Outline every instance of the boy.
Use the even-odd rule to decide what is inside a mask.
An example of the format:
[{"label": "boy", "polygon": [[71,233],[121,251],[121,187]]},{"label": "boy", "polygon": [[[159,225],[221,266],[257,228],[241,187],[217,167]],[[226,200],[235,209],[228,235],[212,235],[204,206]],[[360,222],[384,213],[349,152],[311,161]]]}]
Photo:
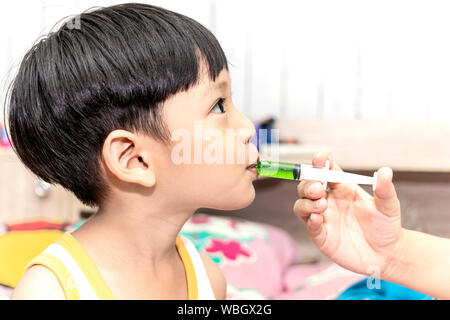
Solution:
[{"label": "boy", "polygon": [[[84,203],[98,206],[98,212],[78,229],[65,235],[30,263],[11,299],[225,299],[226,281],[219,268],[205,255],[200,256],[188,239],[178,236],[179,230],[198,208],[205,207],[229,210],[245,207],[253,201],[255,193],[252,183],[256,176],[253,169],[247,168],[258,159],[256,147],[249,143],[254,134],[254,124],[236,109],[231,99],[230,82],[226,58],[217,40],[206,28],[188,17],[151,5],[127,3],[82,13],[79,18],[79,28],[62,27],[37,43],[26,55],[11,87],[8,113],[10,134],[16,153],[29,169],[45,181],[59,184],[71,191]],[[204,161],[201,149],[219,158],[221,154],[233,154],[245,161]],[[216,139],[198,137],[198,127],[216,134]],[[236,133],[232,139],[220,140],[229,130]],[[184,149],[176,145],[180,136],[193,138],[182,141]]]}]

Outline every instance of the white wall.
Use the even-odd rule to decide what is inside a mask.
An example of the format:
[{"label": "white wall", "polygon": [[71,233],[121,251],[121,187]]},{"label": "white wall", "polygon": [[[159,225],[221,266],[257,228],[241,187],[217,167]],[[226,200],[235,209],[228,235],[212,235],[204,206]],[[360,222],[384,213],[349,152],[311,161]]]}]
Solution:
[{"label": "white wall", "polygon": [[[188,15],[205,25],[218,37],[230,62],[233,97],[236,106],[249,116],[256,119],[266,115],[342,119],[392,118],[397,119],[437,119],[450,121],[450,2],[443,0],[402,1],[398,0],[281,0],[275,1],[259,0],[159,0],[145,2],[155,4]],[[57,0],[20,1],[2,2],[0,9],[0,65],[1,87],[0,96],[2,100],[11,76],[24,53],[40,35],[47,31],[59,20],[68,15],[77,13],[94,6],[105,6],[120,3],[125,1]]]}]

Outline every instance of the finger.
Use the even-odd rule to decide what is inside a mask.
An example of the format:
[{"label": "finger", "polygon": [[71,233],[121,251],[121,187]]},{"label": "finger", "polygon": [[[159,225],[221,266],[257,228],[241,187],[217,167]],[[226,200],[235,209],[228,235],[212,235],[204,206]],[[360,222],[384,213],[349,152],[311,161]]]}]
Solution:
[{"label": "finger", "polygon": [[315,213],[319,214],[323,212],[327,207],[327,201],[325,198],[321,198],[321,199],[314,201],[307,199],[299,199],[294,203],[294,207],[293,210],[297,217],[298,217],[305,222],[310,217],[311,213]]},{"label": "finger", "polygon": [[313,213],[313,214],[310,215],[308,222],[308,226],[313,233],[319,230],[323,222],[323,217],[322,215]]},{"label": "finger", "polygon": [[[329,161],[329,168],[330,170],[343,171],[329,156],[322,152],[319,152],[313,157],[312,162],[313,166],[318,168],[322,168],[326,166],[326,161]],[[328,182],[327,186],[331,189],[335,188],[338,184],[339,183],[336,183]]]},{"label": "finger", "polygon": [[306,198],[314,200],[320,199],[326,195],[326,193],[321,183],[317,181],[309,181],[305,180],[300,182],[297,186],[297,191],[300,198]]},{"label": "finger", "polygon": [[323,224],[324,220],[323,216],[319,214],[311,214],[311,215],[307,222],[307,231],[310,237],[316,246],[319,248],[324,244],[327,234]]},{"label": "finger", "polygon": [[328,160],[330,164],[330,168],[328,169],[332,170],[343,171],[328,155],[322,152],[319,152],[313,157],[312,162],[313,166],[316,167],[320,168],[325,167],[326,163],[327,159]]},{"label": "finger", "polygon": [[400,203],[397,196],[395,188],[392,182],[393,175],[392,168],[384,167],[379,169],[377,173],[377,179],[376,188],[374,192],[374,199],[375,205],[379,211],[388,216],[395,216],[400,214]]}]

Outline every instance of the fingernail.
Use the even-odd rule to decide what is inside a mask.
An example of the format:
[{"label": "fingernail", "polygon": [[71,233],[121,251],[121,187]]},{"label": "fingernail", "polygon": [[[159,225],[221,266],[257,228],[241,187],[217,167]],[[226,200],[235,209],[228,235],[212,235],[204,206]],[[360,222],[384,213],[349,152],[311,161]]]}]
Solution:
[{"label": "fingernail", "polygon": [[321,204],[321,200],[323,199],[320,199],[314,202],[314,208],[316,209],[320,208]]},{"label": "fingernail", "polygon": [[320,208],[324,207],[326,200],[323,198],[322,198],[316,201],[316,208]]}]

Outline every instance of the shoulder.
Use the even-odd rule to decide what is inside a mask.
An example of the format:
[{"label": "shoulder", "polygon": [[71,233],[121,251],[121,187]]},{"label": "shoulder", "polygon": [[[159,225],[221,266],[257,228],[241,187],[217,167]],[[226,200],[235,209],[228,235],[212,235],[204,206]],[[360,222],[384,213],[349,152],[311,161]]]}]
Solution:
[{"label": "shoulder", "polygon": [[51,270],[41,265],[34,265],[26,271],[15,288],[10,299],[15,300],[65,300],[66,298],[63,290],[57,278]]},{"label": "shoulder", "polygon": [[203,253],[200,253],[202,260],[208,275],[208,277],[215,295],[216,299],[221,300],[226,299],[226,292],[227,284],[226,279],[221,270],[215,262],[207,255]]}]

